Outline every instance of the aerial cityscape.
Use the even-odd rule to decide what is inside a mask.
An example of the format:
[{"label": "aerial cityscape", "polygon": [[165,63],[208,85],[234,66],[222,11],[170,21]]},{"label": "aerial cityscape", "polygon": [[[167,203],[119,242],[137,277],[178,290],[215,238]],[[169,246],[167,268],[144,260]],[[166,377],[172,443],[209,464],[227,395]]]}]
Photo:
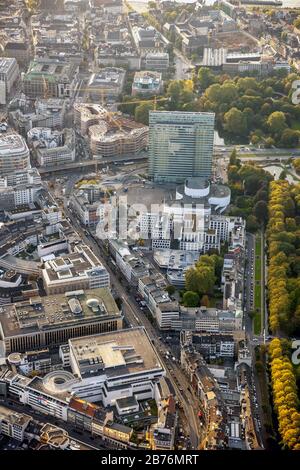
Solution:
[{"label": "aerial cityscape", "polygon": [[[196,463],[202,451],[300,451],[300,0],[0,0],[0,451],[78,450],[101,451],[107,460],[102,464],[126,464],[131,468],[143,452],[158,458],[146,463]],[[160,461],[161,451],[185,455],[184,460]],[[113,461],[116,456],[138,456]]]}]

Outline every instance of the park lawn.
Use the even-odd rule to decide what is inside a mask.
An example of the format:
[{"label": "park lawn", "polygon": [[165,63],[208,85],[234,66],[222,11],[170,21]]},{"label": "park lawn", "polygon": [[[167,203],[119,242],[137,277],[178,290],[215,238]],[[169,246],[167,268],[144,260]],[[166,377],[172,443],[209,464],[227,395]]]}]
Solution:
[{"label": "park lawn", "polygon": [[255,306],[254,328],[254,333],[255,335],[259,335],[261,331],[261,285],[257,285],[256,287],[255,285],[255,299],[254,297],[255,302],[254,306]]},{"label": "park lawn", "polygon": [[[261,280],[261,239],[260,237],[256,239],[255,248],[255,280],[257,281]],[[256,257],[259,256],[259,258]]]}]

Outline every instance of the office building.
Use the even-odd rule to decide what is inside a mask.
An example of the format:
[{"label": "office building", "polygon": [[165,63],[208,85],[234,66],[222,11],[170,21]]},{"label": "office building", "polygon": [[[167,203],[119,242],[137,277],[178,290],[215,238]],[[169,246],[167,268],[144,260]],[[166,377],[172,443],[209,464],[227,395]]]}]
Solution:
[{"label": "office building", "polygon": [[84,245],[76,245],[73,252],[46,262],[42,274],[45,289],[47,294],[57,294],[82,289],[93,289],[103,287],[109,287],[110,283],[109,274],[101,262],[91,250],[90,248]]},{"label": "office building", "polygon": [[32,419],[31,416],[21,413],[12,410],[3,406],[0,406],[0,434],[4,435],[22,442],[24,439],[26,429],[29,423]]},{"label": "office building", "polygon": [[166,52],[148,52],[143,59],[143,66],[148,70],[167,71],[170,65],[169,58],[169,54]]},{"label": "office building", "polygon": [[92,335],[104,332],[113,331],[122,328],[122,317],[116,304],[109,290],[105,288],[86,290],[79,290],[58,295],[52,295],[45,297],[32,297],[21,302],[0,307],[1,318],[0,323],[0,338],[4,343],[6,355],[12,352],[23,353],[27,351],[36,350],[49,347],[58,347],[61,343],[66,343],[68,339],[85,335]]},{"label": "office building", "polygon": [[184,182],[185,178],[196,177],[200,177],[209,178],[211,174],[214,137],[214,114],[210,113],[170,111],[150,111],[149,116],[149,173],[152,179],[157,182]]},{"label": "office building", "polygon": [[26,96],[30,98],[44,97],[53,98],[65,98],[72,97],[77,78],[78,67],[73,64],[55,59],[40,58],[31,62],[27,72],[23,78],[23,90]]},{"label": "office building", "polygon": [[28,100],[12,100],[9,105],[9,119],[13,126],[21,135],[26,137],[28,131],[35,127],[58,128],[62,129],[64,124],[64,119],[66,107],[66,99],[50,98],[48,99],[38,99],[33,103]]},{"label": "office building", "polygon": [[89,93],[90,98],[97,101],[105,99],[109,100],[117,98],[122,91],[124,83],[125,77],[125,70],[120,68],[110,67],[106,67],[96,74],[92,74],[89,81],[87,86]]},{"label": "office building", "polygon": [[35,154],[37,161],[40,166],[52,166],[61,165],[75,161],[75,133],[73,129],[65,129],[61,131],[56,130],[52,132],[51,128],[38,127],[30,130],[27,135],[28,140]]},{"label": "office building", "polygon": [[146,96],[157,95],[162,92],[163,85],[161,73],[157,72],[149,71],[139,71],[135,73],[133,82],[132,87],[132,96],[141,95]]},{"label": "office building", "polygon": [[99,222],[103,220],[105,211],[106,192],[99,188],[94,185],[90,185],[81,189],[75,190],[70,200],[70,205],[82,224],[88,226],[96,226]]},{"label": "office building", "polygon": [[115,332],[69,340],[70,350],[70,361],[72,372],[80,380],[72,385],[72,391],[78,396],[91,402],[102,401],[104,406],[115,405],[118,401],[127,397],[133,397],[136,401],[154,398],[155,385],[165,373],[158,356],[144,328],[136,327]]},{"label": "office building", "polygon": [[18,170],[25,170],[30,168],[29,150],[25,141],[20,135],[16,134],[8,134],[0,137],[0,177],[12,174]]},{"label": "office building", "polygon": [[19,68],[18,64],[15,58],[10,58],[0,58],[0,83],[1,87],[0,100],[0,104],[6,104],[7,101],[7,97],[10,93],[13,86],[20,77]]}]

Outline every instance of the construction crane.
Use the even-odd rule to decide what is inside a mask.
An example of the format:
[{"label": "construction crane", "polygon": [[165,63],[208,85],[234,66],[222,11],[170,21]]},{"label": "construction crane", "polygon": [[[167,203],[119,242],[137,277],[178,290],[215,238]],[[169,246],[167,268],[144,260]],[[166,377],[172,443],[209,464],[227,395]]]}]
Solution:
[{"label": "construction crane", "polygon": [[[141,100],[143,99],[129,101],[112,103],[116,106],[130,104],[145,103],[149,103],[153,102],[153,110],[157,110],[157,103],[160,102],[170,101],[170,97],[158,97],[155,95],[151,101],[150,99],[146,100],[147,99]],[[105,110],[106,114],[109,120],[110,121],[114,123],[119,129],[120,130],[122,130],[122,126],[113,116],[117,114],[117,111],[110,111],[106,109]],[[99,89],[101,96],[101,105],[105,108],[104,90],[100,87]],[[89,89],[81,89],[81,91],[89,90],[90,91]]]},{"label": "construction crane", "polygon": [[[154,110],[156,110],[158,101],[159,102],[166,101],[170,101],[170,97],[157,97],[157,95],[154,95],[153,99],[141,99],[129,101],[118,102],[112,103],[116,106],[128,104],[147,103],[151,102],[152,101],[154,106]],[[95,92],[99,91],[99,93],[101,96],[101,105],[105,108],[104,89],[99,87],[94,87],[96,88],[81,88],[80,87],[79,92]]]}]

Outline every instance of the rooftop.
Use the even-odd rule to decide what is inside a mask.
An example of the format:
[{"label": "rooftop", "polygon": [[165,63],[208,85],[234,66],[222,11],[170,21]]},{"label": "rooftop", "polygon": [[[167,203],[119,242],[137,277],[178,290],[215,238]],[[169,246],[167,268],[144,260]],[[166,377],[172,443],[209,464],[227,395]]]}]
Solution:
[{"label": "rooftop", "polygon": [[92,252],[89,247],[84,245],[75,247],[75,251],[46,262],[43,271],[43,276],[46,283],[50,283],[56,282],[56,283],[69,281],[77,278],[85,278],[89,272],[94,269],[105,270],[100,260]]},{"label": "rooftop", "polygon": [[38,297],[31,298],[25,301],[0,307],[1,319],[1,323],[5,336],[11,336],[27,334],[35,331],[49,329],[72,326],[72,324],[101,321],[110,317],[116,317],[120,315],[119,310],[110,292],[107,288],[100,288],[85,291],[81,290],[70,292],[63,294],[50,295],[44,298]]},{"label": "rooftop", "polygon": [[124,79],[125,74],[125,70],[120,68],[108,67],[101,70],[100,72],[92,74],[88,83],[88,87],[92,89],[95,87],[107,87],[105,86],[111,87],[111,86],[115,87],[121,86]]},{"label": "rooftop", "polygon": [[47,59],[37,59],[31,62],[27,72],[24,76],[24,80],[31,80],[35,78],[42,79],[45,77],[48,80],[55,82],[59,78],[64,78],[73,79],[74,73],[74,67],[72,64],[54,59]]},{"label": "rooftop", "polygon": [[18,425],[23,427],[25,425],[29,423],[29,422],[32,418],[29,416],[25,414],[21,413],[19,413],[10,409],[0,405],[0,423],[3,419],[4,420],[8,421],[11,425]]},{"label": "rooftop", "polygon": [[10,134],[8,135],[2,135],[0,138],[0,157],[3,156],[7,156],[11,154],[22,153],[27,151],[29,155],[29,151],[25,141],[20,135],[16,134]]},{"label": "rooftop", "polygon": [[8,73],[9,69],[15,64],[16,64],[16,60],[15,58],[1,57],[0,60],[0,73],[4,73],[4,74]]},{"label": "rooftop", "polygon": [[84,375],[88,368],[95,368],[95,364],[99,366],[108,378],[112,378],[118,376],[127,376],[131,374],[150,371],[155,369],[162,371],[163,369],[156,352],[144,328],[142,327],[135,327],[137,328],[126,329],[108,333],[68,340],[75,359],[79,372]]}]

